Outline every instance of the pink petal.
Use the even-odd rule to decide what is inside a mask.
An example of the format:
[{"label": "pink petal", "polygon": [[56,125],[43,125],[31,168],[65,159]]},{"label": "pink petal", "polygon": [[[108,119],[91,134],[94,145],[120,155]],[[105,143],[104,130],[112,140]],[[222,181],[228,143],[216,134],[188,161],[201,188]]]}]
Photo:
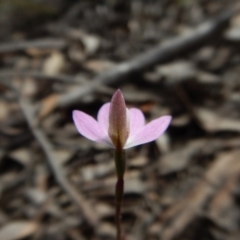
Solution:
[{"label": "pink petal", "polygon": [[110,145],[112,147],[111,141],[110,140],[106,134],[104,132],[101,127],[95,119],[81,111],[75,110],[73,112],[73,119],[76,127],[80,134],[89,139],[96,142],[103,143],[107,144],[108,146]]},{"label": "pink petal", "polygon": [[130,129],[129,138],[133,137],[138,130],[144,126],[145,122],[145,118],[141,110],[140,110],[136,108],[131,108],[130,110],[129,108],[130,116]]},{"label": "pink petal", "polygon": [[150,142],[155,140],[163,134],[169,125],[171,120],[171,116],[165,116],[161,117],[152,121],[138,130],[135,135],[128,139],[128,140],[125,146],[124,147],[125,149],[128,148],[142,144]]},{"label": "pink petal", "polygon": [[110,107],[110,103],[107,103],[103,105],[100,109],[98,113],[97,119],[99,124],[107,135],[108,135],[109,121],[109,115]]}]

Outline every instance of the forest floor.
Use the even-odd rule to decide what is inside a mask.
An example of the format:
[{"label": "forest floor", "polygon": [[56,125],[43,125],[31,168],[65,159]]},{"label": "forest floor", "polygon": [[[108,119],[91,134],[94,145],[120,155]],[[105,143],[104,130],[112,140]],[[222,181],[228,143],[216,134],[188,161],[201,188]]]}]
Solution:
[{"label": "forest floor", "polygon": [[1,0],[0,5],[0,240],[115,240],[114,205],[114,192],[116,177],[112,150],[86,139],[78,134],[72,119],[72,110],[81,110],[95,117],[102,104],[109,102],[116,89],[122,90],[128,107],[137,107],[143,111],[148,121],[163,115],[172,115],[173,119],[166,133],[156,141],[127,150],[127,164],[122,214],[122,222],[126,240],[240,240],[240,6],[239,1],[193,0],[131,1],[109,0],[102,1],[26,0]]}]

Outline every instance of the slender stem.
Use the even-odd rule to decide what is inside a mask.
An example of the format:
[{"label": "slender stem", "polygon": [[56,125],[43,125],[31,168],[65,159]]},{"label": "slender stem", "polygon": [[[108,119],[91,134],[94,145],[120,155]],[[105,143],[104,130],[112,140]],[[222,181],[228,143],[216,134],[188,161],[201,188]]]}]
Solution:
[{"label": "slender stem", "polygon": [[125,167],[126,158],[125,151],[121,149],[116,149],[114,154],[116,170],[117,175],[118,179],[124,177]]},{"label": "slender stem", "polygon": [[116,186],[116,209],[115,218],[116,224],[117,238],[115,239],[120,240],[122,239],[121,222],[121,208],[123,195],[124,189],[124,182],[123,178],[119,178],[117,181]]},{"label": "slender stem", "polygon": [[115,150],[115,161],[117,176],[117,180],[115,192],[116,202],[116,211],[115,215],[116,227],[117,235],[116,240],[122,240],[121,220],[121,209],[123,196],[124,190],[124,181],[125,163],[126,159],[124,150]]}]

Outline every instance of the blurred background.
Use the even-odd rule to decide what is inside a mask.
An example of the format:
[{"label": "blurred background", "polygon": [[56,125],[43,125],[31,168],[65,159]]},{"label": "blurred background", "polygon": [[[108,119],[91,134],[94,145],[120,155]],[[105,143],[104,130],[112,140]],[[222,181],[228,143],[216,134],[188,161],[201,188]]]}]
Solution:
[{"label": "blurred background", "polygon": [[112,95],[118,88],[122,90],[128,107],[139,107],[149,121],[162,115],[173,115],[173,121],[165,134],[155,142],[129,149],[125,179],[125,190],[122,219],[126,240],[240,240],[240,29],[240,6],[238,0],[164,0],[138,1],[104,0],[100,1],[60,0],[0,0],[0,240],[115,240],[114,207],[114,190],[116,179],[112,150],[88,140],[78,134],[72,120],[72,110],[79,109],[95,117],[102,104],[110,101]]}]

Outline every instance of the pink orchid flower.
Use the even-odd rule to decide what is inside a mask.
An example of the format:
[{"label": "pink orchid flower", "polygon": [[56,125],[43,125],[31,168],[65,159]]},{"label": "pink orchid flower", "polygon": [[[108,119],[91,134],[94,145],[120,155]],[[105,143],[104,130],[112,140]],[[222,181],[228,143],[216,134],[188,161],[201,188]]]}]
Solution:
[{"label": "pink orchid flower", "polygon": [[127,109],[126,107],[124,98],[121,91],[117,90],[114,94],[110,103],[105,103],[100,109],[97,116],[97,121],[89,115],[81,111],[75,110],[73,112],[73,119],[77,129],[81,135],[93,141],[101,143],[113,148],[120,149],[125,149],[153,141],[160,137],[165,131],[169,125],[171,120],[171,116],[163,116],[152,121],[145,125],[145,118],[141,110],[134,108]]}]

